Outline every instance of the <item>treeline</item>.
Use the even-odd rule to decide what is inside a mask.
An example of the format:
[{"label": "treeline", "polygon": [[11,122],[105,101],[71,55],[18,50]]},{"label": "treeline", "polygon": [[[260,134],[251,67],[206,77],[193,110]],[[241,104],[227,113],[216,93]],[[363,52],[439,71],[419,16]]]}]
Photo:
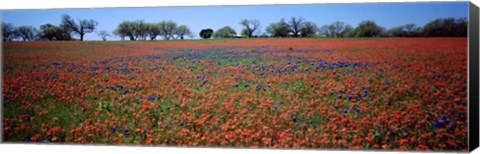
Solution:
[{"label": "treeline", "polygon": [[[370,20],[363,21],[355,27],[340,21],[337,21],[330,24],[319,26],[312,22],[308,21],[301,17],[292,17],[287,20],[282,18],[280,21],[269,24],[265,29],[265,33],[261,31],[261,25],[259,20],[249,19],[242,19],[239,23],[243,28],[238,34],[231,26],[225,26],[215,31],[210,28],[203,29],[198,33],[201,38],[244,38],[267,37],[331,37],[335,38],[356,37],[467,37],[467,29],[468,22],[466,18],[440,18],[432,21],[423,26],[418,26],[414,24],[407,24],[387,29]],[[22,26],[16,27],[9,23],[2,22],[2,29],[3,41],[24,41],[47,40],[51,41],[62,40],[78,40],[82,41],[86,34],[95,32],[99,22],[93,20],[81,19],[75,20],[68,15],[63,15],[61,21],[61,25],[44,24],[38,28],[31,26]],[[144,22],[143,20],[137,20],[133,21],[122,21],[111,34],[103,29],[96,34],[106,41],[108,37],[114,35],[123,40],[127,39],[132,41],[139,40],[156,40],[159,38],[166,40],[176,39],[193,38],[194,34],[187,25],[178,25],[172,20],[155,23]],[[77,36],[77,38],[72,37]]]}]

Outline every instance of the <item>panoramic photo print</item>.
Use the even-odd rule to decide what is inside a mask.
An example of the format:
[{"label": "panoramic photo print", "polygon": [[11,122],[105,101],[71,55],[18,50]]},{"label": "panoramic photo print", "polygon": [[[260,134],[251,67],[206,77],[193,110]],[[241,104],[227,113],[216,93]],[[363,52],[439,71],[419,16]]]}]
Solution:
[{"label": "panoramic photo print", "polygon": [[417,2],[413,3],[372,3],[223,6],[63,9],[27,10],[2,10],[2,121],[2,141],[9,143],[36,144],[75,144],[129,146],[235,148],[365,150],[428,151],[468,151],[467,86],[468,2]]}]

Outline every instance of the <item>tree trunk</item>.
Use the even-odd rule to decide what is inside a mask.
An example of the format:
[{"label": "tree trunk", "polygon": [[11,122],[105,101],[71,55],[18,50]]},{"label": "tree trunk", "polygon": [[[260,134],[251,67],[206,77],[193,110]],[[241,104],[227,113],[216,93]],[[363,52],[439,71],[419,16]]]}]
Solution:
[{"label": "tree trunk", "polygon": [[83,41],[84,35],[85,34],[80,34],[80,41]]}]

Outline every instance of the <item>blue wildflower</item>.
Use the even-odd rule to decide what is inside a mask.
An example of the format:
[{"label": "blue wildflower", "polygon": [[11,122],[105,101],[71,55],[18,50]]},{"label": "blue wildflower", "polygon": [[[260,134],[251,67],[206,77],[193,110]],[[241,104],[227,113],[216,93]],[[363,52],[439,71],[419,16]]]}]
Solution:
[{"label": "blue wildflower", "polygon": [[30,121],[31,119],[30,120],[30,115],[28,114],[27,113],[25,117],[26,119],[26,120]]},{"label": "blue wildflower", "polygon": [[454,109],[452,109],[451,111],[450,109],[450,114],[454,115],[456,113]]},{"label": "blue wildflower", "polygon": [[116,130],[116,127],[112,126],[111,125],[110,130],[113,134]]},{"label": "blue wildflower", "polygon": [[334,108],[337,110],[338,109],[338,105],[334,105]]},{"label": "blue wildflower", "polygon": [[297,122],[297,120],[294,116],[292,119],[293,122]]},{"label": "blue wildflower", "polygon": [[127,128],[125,128],[124,133],[125,135],[129,135],[130,133],[129,129]]},{"label": "blue wildflower", "polygon": [[182,126],[184,126],[184,122],[182,120],[179,125]]},{"label": "blue wildflower", "polygon": [[338,99],[342,99],[342,95],[340,94],[336,97],[338,97]]},{"label": "blue wildflower", "polygon": [[155,99],[156,98],[152,95],[150,95],[146,98],[150,101],[154,101]]}]

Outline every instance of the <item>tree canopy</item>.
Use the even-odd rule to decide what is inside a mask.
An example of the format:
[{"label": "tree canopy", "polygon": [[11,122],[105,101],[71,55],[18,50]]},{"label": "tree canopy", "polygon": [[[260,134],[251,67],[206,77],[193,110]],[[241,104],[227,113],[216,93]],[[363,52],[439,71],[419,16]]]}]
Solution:
[{"label": "tree canopy", "polygon": [[216,31],[213,36],[216,38],[232,38],[236,36],[237,34],[235,30],[229,26],[225,26],[221,28]]},{"label": "tree canopy", "polygon": [[202,38],[207,39],[211,37],[213,33],[213,30],[209,28],[205,29],[202,29],[199,34]]},{"label": "tree canopy", "polygon": [[98,22],[91,20],[82,19],[81,21],[79,18],[78,22],[74,22],[76,21],[71,17],[68,15],[66,14],[62,16],[61,27],[68,32],[71,32],[76,34],[80,36],[80,41],[83,41],[84,35],[87,33],[92,33],[95,29],[98,24]]}]

